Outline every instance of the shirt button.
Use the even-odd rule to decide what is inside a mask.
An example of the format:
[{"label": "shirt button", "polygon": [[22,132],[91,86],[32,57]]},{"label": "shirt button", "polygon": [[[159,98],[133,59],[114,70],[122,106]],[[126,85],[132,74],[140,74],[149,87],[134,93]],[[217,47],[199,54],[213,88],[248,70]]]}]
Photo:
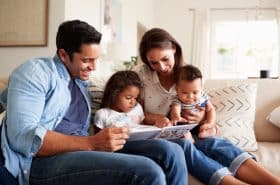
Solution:
[{"label": "shirt button", "polygon": [[35,153],[31,152],[31,155],[34,156],[34,154]]},{"label": "shirt button", "polygon": [[28,171],[26,170],[22,171],[25,173],[23,174],[27,174]]}]

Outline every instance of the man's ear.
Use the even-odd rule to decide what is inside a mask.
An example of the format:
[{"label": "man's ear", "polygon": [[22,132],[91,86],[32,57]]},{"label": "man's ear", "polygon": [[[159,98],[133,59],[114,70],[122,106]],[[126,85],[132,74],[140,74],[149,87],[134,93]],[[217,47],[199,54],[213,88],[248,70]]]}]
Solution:
[{"label": "man's ear", "polygon": [[64,49],[59,49],[58,52],[59,57],[62,61],[64,63],[68,60],[69,56],[68,55]]}]

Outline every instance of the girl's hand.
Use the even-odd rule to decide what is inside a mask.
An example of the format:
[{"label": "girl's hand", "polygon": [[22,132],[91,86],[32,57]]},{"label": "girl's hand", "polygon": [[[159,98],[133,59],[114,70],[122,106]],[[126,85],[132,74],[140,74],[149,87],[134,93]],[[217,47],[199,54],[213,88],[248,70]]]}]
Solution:
[{"label": "girl's hand", "polygon": [[155,122],[154,126],[162,128],[162,127],[171,126],[172,124],[170,120],[166,117],[162,116],[158,117],[155,121]]},{"label": "girl's hand", "polygon": [[199,123],[204,119],[205,113],[205,107],[196,107],[197,111],[191,110],[186,109],[182,111],[183,118],[185,118],[188,123]]}]

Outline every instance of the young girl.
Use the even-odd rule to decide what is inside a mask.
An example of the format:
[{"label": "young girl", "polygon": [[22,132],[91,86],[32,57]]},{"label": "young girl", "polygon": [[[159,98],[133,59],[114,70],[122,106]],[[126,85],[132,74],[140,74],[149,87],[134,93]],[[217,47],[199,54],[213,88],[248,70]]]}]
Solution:
[{"label": "young girl", "polygon": [[[210,101],[206,93],[202,89],[202,75],[200,71],[197,67],[190,65],[186,65],[179,68],[177,73],[175,77],[176,89],[176,96],[174,96],[171,106],[171,111],[170,115],[172,124],[176,124],[178,122],[188,122],[182,114],[182,111],[187,110],[195,111],[199,111],[196,107],[205,107],[205,113],[204,122],[202,127],[209,125],[215,125],[214,120],[215,122],[216,113],[214,107]],[[218,132],[218,126],[215,131],[214,129],[208,130],[204,129],[197,135],[201,138],[204,138],[210,135],[216,135],[216,133],[209,134],[209,132]]]},{"label": "young girl", "polygon": [[144,117],[143,110],[141,106],[137,101],[139,97],[141,86],[141,82],[136,72],[130,71],[119,71],[112,75],[106,85],[102,101],[101,108],[95,114],[94,122],[96,127],[102,129],[108,127],[133,127],[139,125],[143,121]]}]

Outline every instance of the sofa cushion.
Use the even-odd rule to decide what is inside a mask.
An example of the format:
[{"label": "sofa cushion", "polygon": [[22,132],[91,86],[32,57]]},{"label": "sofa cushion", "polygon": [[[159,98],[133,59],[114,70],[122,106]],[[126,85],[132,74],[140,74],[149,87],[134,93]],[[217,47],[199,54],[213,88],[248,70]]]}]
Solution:
[{"label": "sofa cushion", "polygon": [[215,108],[217,113],[217,117],[216,122],[221,128],[221,135],[236,145],[244,150],[249,151],[257,151],[257,144],[254,131],[255,105],[257,85],[256,83],[248,84],[244,84],[242,83],[238,85],[228,86],[213,89],[208,92],[209,97]]},{"label": "sofa cushion", "polygon": [[258,149],[256,152],[252,152],[256,157],[258,161],[259,162],[267,169],[274,174],[278,176],[280,176],[280,157],[279,153],[280,149],[280,143],[278,142],[258,142]]},{"label": "sofa cushion", "polygon": [[280,127],[280,106],[278,107],[277,107],[270,113],[269,114],[267,117],[267,120],[274,125],[278,127]]}]

